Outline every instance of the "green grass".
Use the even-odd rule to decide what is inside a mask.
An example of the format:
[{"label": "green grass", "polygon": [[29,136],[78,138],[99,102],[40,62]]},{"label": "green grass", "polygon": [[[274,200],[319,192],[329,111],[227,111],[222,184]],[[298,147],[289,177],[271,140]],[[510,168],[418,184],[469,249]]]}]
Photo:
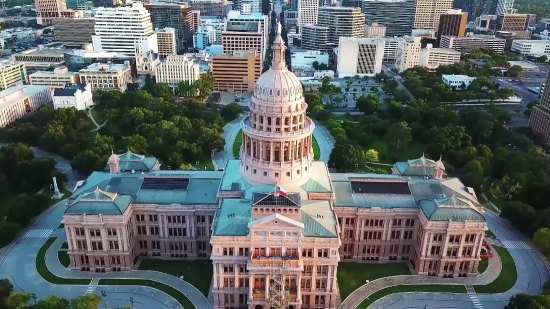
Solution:
[{"label": "green grass", "polygon": [[203,170],[214,171],[215,169],[211,157],[204,157],[199,161],[199,165],[193,166],[199,170]]},{"label": "green grass", "polygon": [[64,223],[61,223],[58,227],[58,229],[64,228]]},{"label": "green grass", "polygon": [[489,260],[490,259],[482,259],[478,265],[478,270],[479,274],[481,274],[485,272],[488,266]]},{"label": "green grass", "polygon": [[136,286],[145,286],[154,288],[159,290],[173,297],[183,308],[187,309],[191,309],[196,308],[190,300],[186,296],[176,289],[170,286],[154,281],[149,280],[133,279],[102,279],[98,281],[98,285],[129,286],[127,285]]},{"label": "green grass", "polygon": [[485,236],[487,237],[496,238],[496,237],[491,230],[487,230],[486,232],[485,230]]},{"label": "green grass", "polygon": [[[51,198],[54,194],[54,190],[50,190],[49,188],[45,189],[44,190],[40,195],[45,197],[49,199],[45,204],[43,210],[47,209],[51,206],[71,196],[71,192],[62,187],[60,183],[58,183],[59,187],[59,191],[64,194],[61,199],[51,199]],[[61,224],[60,226],[57,228],[61,228]]]},{"label": "green grass", "polygon": [[318,160],[320,157],[320,148],[318,143],[315,137],[316,136],[313,136],[312,149],[313,147],[314,156],[314,160]]},{"label": "green grass", "polygon": [[[106,120],[107,118],[103,115],[103,111],[96,107],[92,109],[91,113],[93,116],[98,125],[102,125]],[[95,129],[95,124],[94,127]]]},{"label": "green grass", "polygon": [[68,249],[68,243],[66,242],[64,242],[61,247],[61,249]]},{"label": "green grass", "polygon": [[509,252],[505,249],[497,246],[493,246],[494,250],[496,250],[499,255],[502,262],[502,270],[496,280],[489,284],[485,285],[474,286],[476,293],[501,293],[509,290],[513,287],[517,280],[517,273],[514,261],[512,257]]},{"label": "green grass", "polygon": [[233,154],[236,159],[238,159],[240,156],[240,150],[242,143],[243,137],[243,131],[241,130],[240,129],[235,140],[233,144]]},{"label": "green grass", "polygon": [[70,258],[68,254],[68,251],[58,251],[58,258],[61,264],[65,267],[69,267],[70,263]]},{"label": "green grass", "polygon": [[394,286],[383,289],[374,293],[367,299],[362,302],[356,309],[366,309],[372,304],[376,301],[382,298],[391,294],[397,293],[408,292],[425,292],[448,293],[466,293],[466,289],[464,285],[397,285],[399,286]]},{"label": "green grass", "polygon": [[367,280],[371,281],[377,279],[390,276],[403,275],[411,275],[410,271],[406,263],[368,263],[346,262],[340,262],[338,266],[338,271],[337,275],[341,299],[343,300],[358,288],[365,284]]},{"label": "green grass", "polygon": [[45,244],[41,247],[37,254],[36,259],[36,267],[37,271],[42,278],[48,282],[55,284],[61,284],[84,285],[89,285],[92,279],[69,279],[61,278],[56,276],[50,272],[46,265],[45,259],[45,255],[48,248],[52,245],[56,238],[54,237],[48,239]]},{"label": "green grass", "polygon": [[143,259],[139,267],[139,270],[152,270],[161,272],[176,276],[184,276],[184,280],[196,287],[200,291],[202,292],[205,297],[208,297],[211,282],[213,274],[212,262],[209,260],[171,260],[149,259]]}]

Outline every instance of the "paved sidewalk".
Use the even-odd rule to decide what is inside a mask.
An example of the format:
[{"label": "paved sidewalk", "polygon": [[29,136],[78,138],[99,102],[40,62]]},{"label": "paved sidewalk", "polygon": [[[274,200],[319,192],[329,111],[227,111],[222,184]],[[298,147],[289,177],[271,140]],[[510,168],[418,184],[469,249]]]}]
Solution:
[{"label": "paved sidewalk", "polygon": [[212,308],[206,297],[197,289],[189,283],[174,276],[155,271],[130,271],[105,273],[85,272],[74,270],[70,270],[62,266],[59,260],[57,254],[66,238],[66,234],[61,234],[46,252],[45,258],[48,269],[55,275],[59,277],[68,279],[73,278],[110,279],[139,279],[156,281],[167,285],[176,289],[188,297],[197,309],[201,309]]},{"label": "paved sidewalk", "polygon": [[366,299],[374,293],[388,287],[399,285],[419,285],[428,284],[451,285],[484,285],[493,282],[498,276],[502,269],[502,262],[495,249],[493,258],[489,260],[489,264],[487,270],[482,274],[475,277],[457,278],[448,278],[421,276],[415,275],[386,277],[372,281],[362,286],[350,294],[341,304],[339,309],[355,309]]}]

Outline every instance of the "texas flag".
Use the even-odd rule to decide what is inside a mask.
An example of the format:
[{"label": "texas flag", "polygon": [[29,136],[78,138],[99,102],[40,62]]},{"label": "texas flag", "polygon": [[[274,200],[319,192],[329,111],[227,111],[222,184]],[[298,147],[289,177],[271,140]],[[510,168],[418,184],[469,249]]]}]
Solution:
[{"label": "texas flag", "polygon": [[287,192],[282,188],[280,186],[276,186],[276,190],[277,194],[279,194],[283,196],[287,196]]}]

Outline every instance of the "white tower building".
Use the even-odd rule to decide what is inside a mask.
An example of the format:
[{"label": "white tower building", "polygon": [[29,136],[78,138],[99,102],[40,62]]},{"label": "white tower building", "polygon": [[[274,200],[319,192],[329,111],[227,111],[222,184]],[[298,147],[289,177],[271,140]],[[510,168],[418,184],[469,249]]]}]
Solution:
[{"label": "white tower building", "polygon": [[310,24],[315,26],[318,22],[318,18],[319,2],[318,0],[298,0],[298,26],[300,26],[300,32],[301,30],[301,26]]},{"label": "white tower building", "polygon": [[131,6],[109,8],[99,7],[95,16],[95,31],[96,35],[92,36],[93,48],[97,50],[117,52],[129,55],[135,55],[135,41],[141,42],[143,51],[151,50],[156,54],[158,51],[156,34],[153,28],[149,12],[144,7],[142,3],[132,3]]},{"label": "white tower building", "polygon": [[258,79],[250,105],[250,115],[243,120],[243,144],[240,155],[242,161],[240,171],[247,182],[257,185],[264,184],[274,184],[300,186],[308,180],[311,174],[311,164],[314,159],[312,144],[312,134],[315,126],[312,120],[306,116],[306,104],[303,95],[301,82],[292,72],[287,69],[285,62],[285,52],[286,48],[280,35],[281,27],[279,24],[279,34],[272,45],[273,55],[272,67]]}]

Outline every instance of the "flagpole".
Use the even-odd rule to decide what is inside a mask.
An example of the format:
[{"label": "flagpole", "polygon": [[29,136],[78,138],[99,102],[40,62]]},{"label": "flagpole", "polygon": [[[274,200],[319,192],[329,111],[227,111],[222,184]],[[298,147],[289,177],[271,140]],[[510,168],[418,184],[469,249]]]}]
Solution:
[{"label": "flagpole", "polygon": [[279,195],[277,181],[275,183],[274,197],[278,197]]}]

